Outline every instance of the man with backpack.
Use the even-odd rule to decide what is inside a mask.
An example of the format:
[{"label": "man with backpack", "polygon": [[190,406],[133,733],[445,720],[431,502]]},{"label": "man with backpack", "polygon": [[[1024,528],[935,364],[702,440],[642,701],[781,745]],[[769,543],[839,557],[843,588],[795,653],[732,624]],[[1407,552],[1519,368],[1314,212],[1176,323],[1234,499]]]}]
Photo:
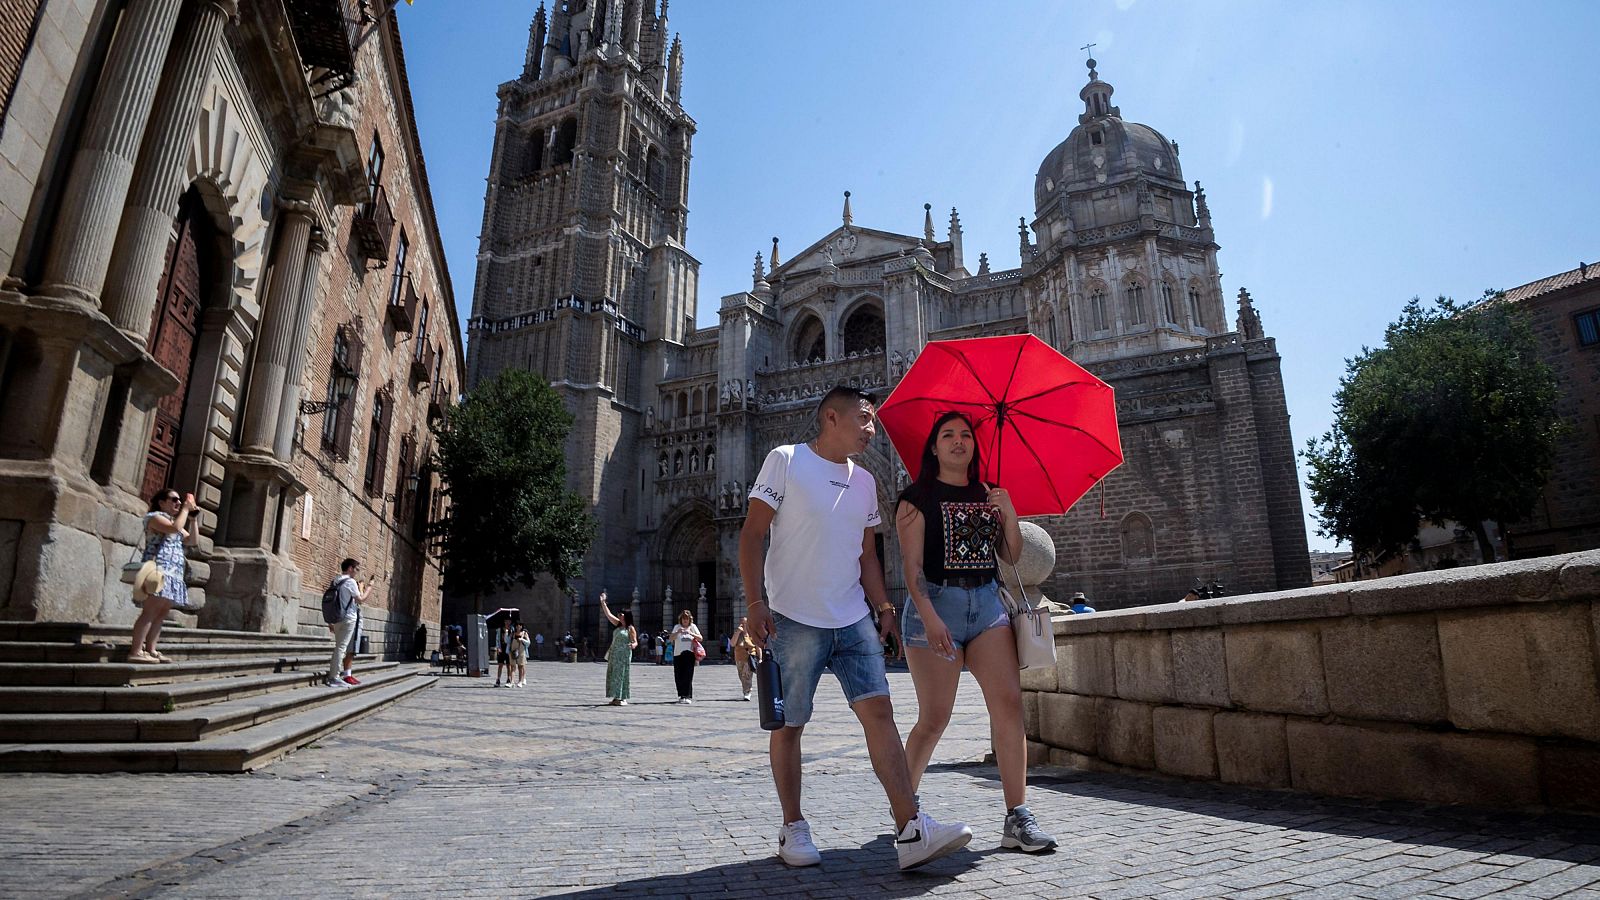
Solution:
[{"label": "man with backpack", "polygon": [[362,568],[361,563],[350,557],[341,562],[341,574],[335,578],[324,593],[322,603],[324,620],[333,634],[335,642],[328,672],[323,684],[332,687],[360,685],[360,681],[353,676],[352,668],[359,645],[360,621],[360,602],[364,599],[367,589],[377,576],[365,582],[356,582],[356,576]]}]

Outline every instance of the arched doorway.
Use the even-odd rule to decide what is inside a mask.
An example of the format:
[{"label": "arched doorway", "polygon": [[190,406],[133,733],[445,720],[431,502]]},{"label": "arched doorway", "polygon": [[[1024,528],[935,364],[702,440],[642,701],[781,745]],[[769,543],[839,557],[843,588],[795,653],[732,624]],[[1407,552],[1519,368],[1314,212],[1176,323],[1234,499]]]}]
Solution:
[{"label": "arched doorway", "polygon": [[[641,618],[652,631],[671,626],[679,610],[688,609],[695,613],[697,625],[708,640],[727,631],[720,623],[725,617],[727,604],[720,597],[717,575],[717,539],[710,506],[702,501],[690,501],[669,515],[661,530],[657,557],[660,584],[653,586],[656,603],[646,605],[641,611]],[[700,585],[706,588],[706,608],[703,616],[697,607]],[[664,589],[672,589],[672,607],[669,612],[664,605]]]},{"label": "arched doorway", "polygon": [[217,255],[217,233],[198,191],[192,187],[182,196],[152,319],[147,348],[155,359],[179,379],[178,387],[158,402],[145,467],[141,496],[148,497],[174,481],[174,468],[191,388],[206,290],[216,279]]}]

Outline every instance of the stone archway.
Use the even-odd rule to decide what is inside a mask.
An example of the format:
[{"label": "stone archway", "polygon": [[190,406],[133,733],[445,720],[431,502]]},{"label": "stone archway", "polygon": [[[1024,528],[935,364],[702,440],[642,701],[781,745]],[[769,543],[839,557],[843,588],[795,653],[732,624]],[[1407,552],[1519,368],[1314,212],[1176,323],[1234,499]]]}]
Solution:
[{"label": "stone archway", "polygon": [[[655,577],[642,605],[640,618],[643,626],[652,633],[671,626],[679,610],[688,609],[694,612],[697,624],[708,639],[727,631],[721,623],[732,613],[717,576],[717,535],[711,505],[699,499],[684,502],[669,513],[659,531],[652,566]],[[706,586],[706,604],[704,610],[699,608],[699,586]],[[668,587],[672,590],[671,609],[667,609],[665,591]]]}]

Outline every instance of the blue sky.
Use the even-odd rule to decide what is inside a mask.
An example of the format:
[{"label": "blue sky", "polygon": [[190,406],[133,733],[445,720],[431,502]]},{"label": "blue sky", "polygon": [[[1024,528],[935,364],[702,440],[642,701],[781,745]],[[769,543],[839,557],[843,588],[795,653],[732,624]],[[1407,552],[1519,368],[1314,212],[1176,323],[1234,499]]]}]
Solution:
[{"label": "blue sky", "polygon": [[[787,257],[838,225],[843,190],[850,190],[857,225],[920,234],[923,202],[932,202],[941,239],[951,206],[960,209],[969,267],[984,250],[997,270],[1018,265],[1017,217],[1032,217],[1032,180],[1041,160],[1076,125],[1088,41],[1126,119],[1147,124],[1179,144],[1185,178],[1204,183],[1213,214],[1226,295],[1247,287],[1280,350],[1296,442],[1326,431],[1343,361],[1373,343],[1412,295],[1469,298],[1600,260],[1599,67],[1600,4],[1577,2],[1178,2],[1174,0],[790,3],[672,0],[669,21],[686,46],[684,105],[698,123],[691,167],[688,249],[701,261],[700,324],[713,324],[719,296],[749,288],[753,256],[779,235]],[[533,0],[418,0],[398,8],[418,123],[461,319],[468,317],[498,84],[520,74]],[[1306,499],[1312,549],[1332,549],[1333,541],[1316,535]]]}]

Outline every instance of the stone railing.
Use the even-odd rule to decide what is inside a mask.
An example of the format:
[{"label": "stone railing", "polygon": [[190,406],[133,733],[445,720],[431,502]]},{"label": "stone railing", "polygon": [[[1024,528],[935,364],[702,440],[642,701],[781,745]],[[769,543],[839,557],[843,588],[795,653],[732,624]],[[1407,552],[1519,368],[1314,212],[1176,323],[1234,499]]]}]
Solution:
[{"label": "stone railing", "polygon": [[1293,591],[1057,618],[1057,667],[1022,672],[1030,761],[1092,769],[1145,770],[1172,776],[1334,795],[1523,808],[1539,806],[1600,812],[1600,695],[1596,658],[1600,650],[1600,550],[1590,552]]}]

